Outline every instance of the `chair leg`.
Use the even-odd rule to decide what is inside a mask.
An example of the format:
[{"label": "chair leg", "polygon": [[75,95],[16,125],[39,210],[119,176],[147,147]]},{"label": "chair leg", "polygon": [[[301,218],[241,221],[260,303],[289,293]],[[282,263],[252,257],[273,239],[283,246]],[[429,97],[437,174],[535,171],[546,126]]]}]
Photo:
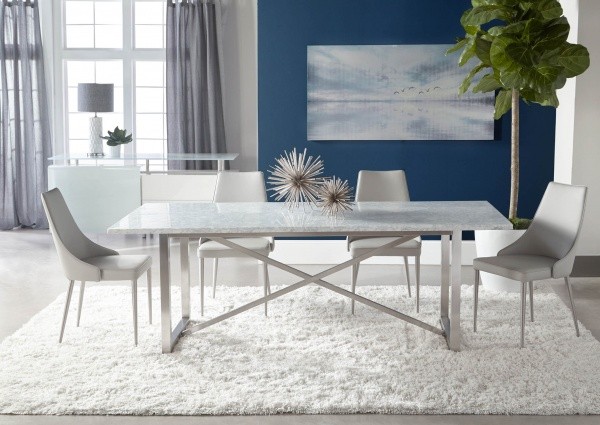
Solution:
[{"label": "chair leg", "polygon": [[[352,266],[351,292],[356,294],[356,286],[359,267],[359,263]],[[351,312],[354,316],[355,308],[355,301],[353,298],[351,301]]]},{"label": "chair leg", "polygon": [[149,324],[152,324],[152,278],[151,269],[150,267],[147,271],[147,282],[148,302],[148,303]]},{"label": "chair leg", "polygon": [[59,343],[62,343],[65,327],[67,319],[68,313],[69,308],[72,294],[74,285],[74,281],[70,279],[67,295],[67,297],[64,310],[63,317],[60,334],[59,339]]},{"label": "chair leg", "polygon": [[572,293],[572,289],[570,281],[568,277],[564,278],[566,284],[570,300],[571,308],[575,327],[576,331],[576,336],[579,337],[580,335],[578,324],[578,320],[577,317],[573,298]]},{"label": "chair leg", "polygon": [[133,320],[134,336],[134,340],[136,347],[138,344],[138,331],[137,298],[137,280],[132,280],[132,300]]},{"label": "chair leg", "polygon": [[406,276],[407,282],[408,294],[409,298],[413,296],[411,294],[410,277],[409,270],[408,257],[404,256],[403,258],[404,262]]},{"label": "chair leg", "polygon": [[420,256],[415,256],[415,263],[416,285],[416,312],[418,313],[420,309]]},{"label": "chair leg", "polygon": [[79,296],[77,322],[76,326],[79,327],[80,323],[81,314],[85,287],[85,281],[81,281]]},{"label": "chair leg", "polygon": [[217,280],[218,264],[219,261],[218,258],[214,258],[213,263],[213,298],[217,297],[216,296],[216,284]]},{"label": "chair leg", "polygon": [[201,304],[200,308],[202,317],[204,314],[204,276],[205,262],[204,258],[200,258],[199,263],[199,272],[200,284],[199,282],[200,290],[200,300]]},{"label": "chair leg", "polygon": [[533,281],[530,281],[529,284],[529,289],[530,309],[530,318],[531,322],[534,322],[534,299],[533,301],[534,292]]},{"label": "chair leg", "polygon": [[524,349],[525,337],[525,333],[526,311],[526,301],[527,283],[522,281],[521,294],[521,328],[520,347]]},{"label": "chair leg", "polygon": [[474,332],[477,332],[477,322],[478,302],[479,291],[480,279],[480,271],[475,269],[474,297],[474,317],[473,328]]},{"label": "chair leg", "polygon": [[[263,280],[264,296],[266,297],[270,292],[270,285],[268,273],[268,266],[266,262],[262,262],[263,270]],[[266,317],[268,313],[267,303],[265,300],[264,309],[265,317]]]}]

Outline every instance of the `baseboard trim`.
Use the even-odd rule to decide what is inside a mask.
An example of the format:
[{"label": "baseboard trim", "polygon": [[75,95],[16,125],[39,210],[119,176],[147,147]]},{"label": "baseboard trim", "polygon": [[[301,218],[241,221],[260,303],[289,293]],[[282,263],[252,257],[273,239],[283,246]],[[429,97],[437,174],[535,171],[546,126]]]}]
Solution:
[{"label": "baseboard trim", "polygon": [[[271,256],[274,259],[289,264],[336,264],[350,259],[346,246],[346,240],[277,240],[275,244],[275,249]],[[441,262],[441,245],[440,241],[423,241],[421,259],[421,264],[426,265],[439,265]],[[474,241],[463,241],[462,260],[462,265],[472,265],[473,259],[476,257]],[[373,257],[363,262],[363,264],[401,264],[401,259],[396,257]],[[412,264],[413,259],[409,260]]]}]

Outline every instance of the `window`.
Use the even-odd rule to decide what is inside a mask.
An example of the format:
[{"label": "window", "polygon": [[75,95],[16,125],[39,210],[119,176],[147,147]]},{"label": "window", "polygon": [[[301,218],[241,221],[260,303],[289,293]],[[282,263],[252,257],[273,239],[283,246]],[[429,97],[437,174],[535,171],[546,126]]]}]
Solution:
[{"label": "window", "polygon": [[[115,86],[114,112],[98,114],[103,118],[103,132],[118,126],[134,133],[134,142],[124,147],[127,153],[162,154],[166,152],[165,40],[166,5],[164,0],[59,0],[62,13],[55,13],[55,27],[61,28],[61,46],[55,46],[55,71],[61,73],[60,83],[56,80],[63,94],[63,101],[56,122],[64,141],[64,152],[72,154],[84,154],[88,152],[88,120],[92,113],[77,111],[77,84],[86,82],[111,83]],[[165,164],[159,162],[151,164],[153,169],[162,169]]]}]

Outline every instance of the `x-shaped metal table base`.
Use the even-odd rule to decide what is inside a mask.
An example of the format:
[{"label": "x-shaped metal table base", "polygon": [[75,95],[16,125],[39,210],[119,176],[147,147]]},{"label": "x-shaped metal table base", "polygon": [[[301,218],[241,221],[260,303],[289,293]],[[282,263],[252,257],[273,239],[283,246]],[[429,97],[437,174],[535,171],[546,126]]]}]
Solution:
[{"label": "x-shaped metal table base", "polygon": [[441,329],[371,300],[341,288],[323,280],[328,276],[370,258],[387,249],[396,246],[412,239],[417,235],[403,235],[384,245],[373,249],[362,255],[343,262],[316,274],[312,275],[246,248],[228,239],[218,236],[202,236],[292,274],[302,279],[298,282],[241,306],[219,316],[200,323],[190,324],[190,289],[189,266],[189,236],[172,235],[180,239],[180,250],[182,281],[182,317],[173,330],[171,322],[170,276],[170,254],[169,235],[161,234],[159,238],[160,264],[162,353],[171,353],[181,335],[188,335],[203,329],[313,283],[431,332],[446,337],[449,348],[458,351],[460,334],[460,255],[461,236],[460,232],[453,232],[453,257],[452,272],[453,282],[458,282],[458,285],[453,284],[452,297],[452,315],[449,315],[449,298],[450,266],[449,260],[450,234],[442,234],[442,275],[441,298]]}]

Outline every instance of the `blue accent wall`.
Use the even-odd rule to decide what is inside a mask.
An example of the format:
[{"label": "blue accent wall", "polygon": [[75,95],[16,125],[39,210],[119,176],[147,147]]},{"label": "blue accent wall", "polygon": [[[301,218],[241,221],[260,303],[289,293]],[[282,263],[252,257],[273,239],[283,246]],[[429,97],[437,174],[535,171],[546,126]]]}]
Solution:
[{"label": "blue accent wall", "polygon": [[[469,0],[258,0],[258,55],[259,125],[258,166],[265,173],[284,150],[308,148],[309,153],[324,158],[326,175],[335,175],[348,180],[355,187],[357,172],[362,169],[379,170],[406,169],[412,200],[488,200],[505,215],[508,211],[510,176],[510,113],[496,123],[496,141],[307,141],[306,123],[307,79],[306,49],[308,45],[399,44],[451,44],[462,32],[459,22],[462,12],[471,6]],[[521,183],[519,215],[528,218],[534,213],[548,182],[553,179],[555,123],[555,112],[553,108],[521,104]]]}]

